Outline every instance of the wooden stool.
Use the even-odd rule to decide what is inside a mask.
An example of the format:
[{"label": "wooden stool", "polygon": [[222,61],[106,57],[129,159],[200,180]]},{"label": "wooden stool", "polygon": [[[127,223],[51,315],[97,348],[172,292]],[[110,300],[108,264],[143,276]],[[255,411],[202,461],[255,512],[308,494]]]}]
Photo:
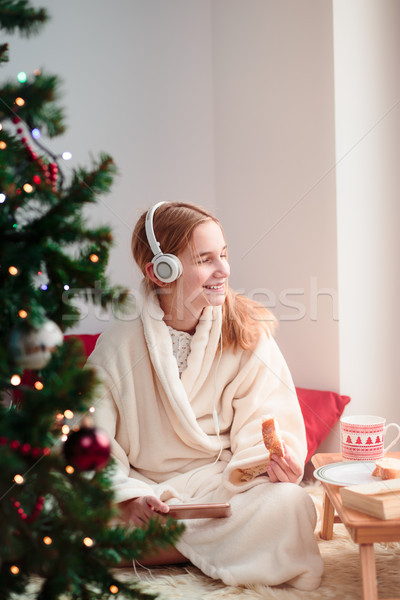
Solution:
[{"label": "wooden stool", "polygon": [[[378,600],[375,557],[373,543],[400,541],[400,519],[386,520],[381,520],[357,511],[349,509],[343,506],[339,486],[321,482],[324,489],[324,497],[322,521],[322,526],[320,534],[322,539],[327,540],[332,539],[334,522],[341,522],[345,525],[353,541],[359,545],[363,600]],[[328,464],[342,461],[341,453],[321,453],[313,456],[311,460],[314,466],[318,468]],[[400,452],[391,452],[386,455],[400,458]],[[400,600],[400,598],[384,599],[387,600]]]}]

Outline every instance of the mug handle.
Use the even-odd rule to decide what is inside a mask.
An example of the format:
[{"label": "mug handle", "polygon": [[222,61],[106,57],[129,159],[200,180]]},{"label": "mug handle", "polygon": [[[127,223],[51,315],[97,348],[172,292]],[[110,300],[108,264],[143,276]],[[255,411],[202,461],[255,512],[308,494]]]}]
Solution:
[{"label": "mug handle", "polygon": [[398,433],[394,440],[391,442],[389,444],[385,449],[384,447],[384,454],[392,448],[397,442],[400,438],[400,427],[398,424],[394,423],[390,423],[384,427],[384,436],[389,427],[394,427],[397,429]]}]

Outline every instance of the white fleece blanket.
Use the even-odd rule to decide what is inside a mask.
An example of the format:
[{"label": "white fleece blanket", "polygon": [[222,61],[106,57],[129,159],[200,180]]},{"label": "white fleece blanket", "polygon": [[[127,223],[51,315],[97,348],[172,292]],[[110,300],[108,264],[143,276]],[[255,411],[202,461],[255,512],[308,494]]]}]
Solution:
[{"label": "white fleece blanket", "polygon": [[[297,484],[271,483],[264,473],[269,455],[262,442],[261,421],[263,415],[272,414],[278,419],[283,439],[302,463],[306,455],[305,428],[291,377],[286,364],[274,340],[263,335],[254,351],[233,350],[220,345],[221,312],[219,307],[207,307],[192,339],[187,368],[180,378],[171,340],[157,297],[153,294],[138,304],[130,319],[116,322],[100,337],[88,363],[97,369],[103,385],[96,404],[96,422],[111,435],[113,455],[118,466],[114,484],[116,497],[119,502],[144,495],[154,495],[169,503],[194,501],[211,502],[230,501],[233,515],[229,518],[185,521],[187,528],[176,548],[205,573],[230,585],[262,584],[273,585],[288,582],[301,589],[313,589],[318,586],[322,570],[322,564],[314,534],[315,510],[311,500]],[[212,413],[218,413],[219,436]]]}]

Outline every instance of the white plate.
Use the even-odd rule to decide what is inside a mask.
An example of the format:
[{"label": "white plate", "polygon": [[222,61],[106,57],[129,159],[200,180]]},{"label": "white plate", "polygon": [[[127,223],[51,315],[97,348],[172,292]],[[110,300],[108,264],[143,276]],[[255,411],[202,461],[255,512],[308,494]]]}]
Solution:
[{"label": "white plate", "polygon": [[371,475],[375,467],[375,463],[371,461],[351,461],[349,462],[341,462],[333,463],[317,468],[314,472],[314,477],[319,480],[325,483],[341,486],[346,486],[369,483],[375,482],[378,480]]}]

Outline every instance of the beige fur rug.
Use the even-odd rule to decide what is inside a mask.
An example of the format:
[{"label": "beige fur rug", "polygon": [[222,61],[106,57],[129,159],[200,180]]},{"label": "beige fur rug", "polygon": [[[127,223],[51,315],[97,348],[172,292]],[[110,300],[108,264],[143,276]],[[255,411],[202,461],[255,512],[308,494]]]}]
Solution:
[{"label": "beige fur rug", "polygon": [[[339,600],[362,600],[362,593],[358,545],[353,543],[343,525],[337,523],[334,527],[334,538],[329,541],[320,540],[319,535],[323,493],[319,483],[305,486],[306,490],[314,500],[319,516],[316,533],[325,568],[321,586],[315,592],[301,592],[284,585],[276,587],[254,586],[247,588],[226,586],[220,581],[211,580],[196,568],[190,565],[153,568],[149,570],[137,567],[137,574],[131,569],[118,569],[118,577],[122,579],[140,578],[141,590],[157,594],[160,600],[308,600],[334,599]],[[375,550],[379,599],[400,597],[400,542],[389,544],[375,544]]]}]

